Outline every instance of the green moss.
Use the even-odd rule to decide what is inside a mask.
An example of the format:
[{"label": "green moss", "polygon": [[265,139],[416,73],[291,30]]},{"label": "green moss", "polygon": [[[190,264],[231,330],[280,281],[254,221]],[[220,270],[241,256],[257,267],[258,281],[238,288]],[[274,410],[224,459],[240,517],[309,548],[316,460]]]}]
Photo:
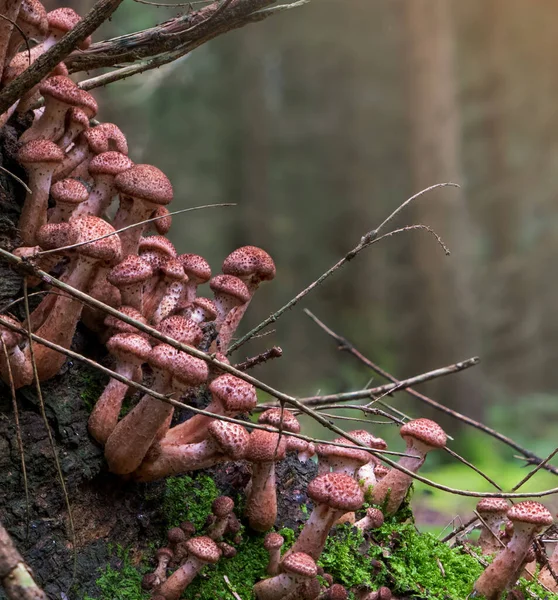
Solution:
[{"label": "green moss", "polygon": [[84,387],[80,393],[80,397],[89,411],[92,411],[94,406],[102,392],[105,386],[105,382],[102,377],[100,377],[98,373],[94,371],[90,372],[84,371],[80,373],[80,387]]},{"label": "green moss", "polygon": [[529,581],[523,578],[520,578],[517,587],[524,593],[526,598],[543,598],[546,600],[558,600],[558,594],[553,593],[549,592],[535,581]]},{"label": "green moss", "polygon": [[198,532],[202,529],[207,517],[211,512],[211,505],[214,499],[220,494],[212,478],[204,474],[197,474],[196,478],[188,476],[174,477],[166,479],[166,487],[163,499],[162,513],[169,527],[174,527],[187,520],[192,522]]}]

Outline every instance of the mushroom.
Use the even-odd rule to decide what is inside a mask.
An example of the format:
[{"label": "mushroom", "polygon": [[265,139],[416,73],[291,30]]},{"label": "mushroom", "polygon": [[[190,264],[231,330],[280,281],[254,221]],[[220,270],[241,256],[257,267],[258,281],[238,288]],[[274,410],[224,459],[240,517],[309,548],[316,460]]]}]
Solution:
[{"label": "mushroom", "polygon": [[188,551],[188,560],[176,570],[156,591],[167,600],[178,600],[182,593],[206,564],[215,564],[221,556],[221,551],[215,542],[210,538],[206,536],[201,536],[190,539],[185,543]]},{"label": "mushroom", "polygon": [[55,202],[55,207],[49,215],[49,223],[57,223],[69,221],[76,213],[81,205],[87,200],[89,193],[86,187],[80,181],[73,179],[64,179],[52,185],[50,192],[51,197]]},{"label": "mushroom", "polygon": [[66,111],[63,136],[56,141],[57,144],[61,149],[66,150],[82,132],[89,128],[89,117],[80,107],[72,107]]},{"label": "mushroom", "polygon": [[[374,486],[377,480],[375,471],[377,466],[381,464],[375,456],[369,453],[368,458],[368,462],[359,469],[356,474],[356,478],[359,482],[365,493],[369,492],[371,487]],[[365,430],[355,430],[349,432],[350,435],[364,444],[373,449],[382,450],[387,450],[387,443],[381,438],[377,437]]]},{"label": "mushroom", "polygon": [[246,496],[246,507],[245,511],[252,529],[262,532],[269,530],[275,523],[277,516],[277,500],[275,470],[275,463],[284,459],[286,452],[286,441],[283,436],[260,429],[256,429],[252,432],[245,458],[252,466],[252,473],[251,484]]},{"label": "mushroom", "polygon": [[300,584],[310,579],[314,579],[317,575],[317,567],[313,558],[307,554],[300,552],[293,552],[284,558],[281,564],[282,573],[259,582],[254,586],[253,591],[257,600],[280,600],[284,598]]},{"label": "mushroom", "polygon": [[329,588],[322,593],[316,600],[347,600],[349,597],[346,588],[339,584],[332,584]]},{"label": "mushroom", "polygon": [[199,325],[190,319],[177,315],[173,315],[165,319],[158,325],[157,330],[164,335],[168,336],[181,343],[194,347],[198,346],[203,337],[203,333]]},{"label": "mushroom", "polygon": [[217,315],[217,310],[213,301],[207,298],[202,297],[198,297],[191,303],[185,304],[181,304],[175,309],[175,313],[190,317],[195,322],[200,324],[206,322],[210,322],[214,321]]},{"label": "mushroom", "polygon": [[62,160],[64,155],[61,149],[52,142],[42,139],[30,142],[22,147],[18,153],[18,159],[28,173],[28,186],[30,190],[26,196],[19,221],[18,227],[24,245],[29,246],[35,245],[37,232],[41,226],[45,225],[47,221],[47,211],[49,194],[53,171]]},{"label": "mushroom", "polygon": [[[108,315],[105,319],[104,323],[108,331],[109,337],[117,333],[134,333],[147,338],[149,335],[141,331],[136,327],[112,315]],[[137,321],[142,324],[147,325],[147,321],[138,310],[130,306],[121,306],[119,311],[126,316]]]},{"label": "mushroom", "polygon": [[558,574],[558,543],[555,547],[553,552],[548,561],[548,564],[541,569],[538,576],[538,582],[542,585],[546,586],[552,593],[558,594],[558,585],[550,569],[551,567],[555,574]]},{"label": "mushroom", "polygon": [[287,452],[296,452],[298,460],[303,463],[307,462],[311,457],[315,455],[315,446],[313,442],[308,442],[300,438],[297,438],[293,436],[289,436],[287,440]]},{"label": "mushroom", "polygon": [[144,297],[146,314],[151,314],[156,306],[156,298],[154,292],[157,286],[159,279],[161,267],[169,260],[176,258],[176,250],[174,246],[168,239],[163,236],[157,236],[141,237],[139,244],[138,253],[141,258],[150,264],[153,270],[153,275],[150,281],[148,281],[144,287]]},{"label": "mushroom", "polygon": [[229,515],[233,512],[234,506],[234,501],[229,496],[219,496],[212,502],[212,513],[216,518],[213,524],[208,528],[207,535],[214,540],[218,540],[222,538],[227,529],[229,519]]},{"label": "mushroom", "polygon": [[[6,383],[10,383],[10,374],[15,389],[28,385],[33,381],[33,373],[32,364],[28,357],[19,347],[23,340],[22,334],[13,331],[0,323],[0,338],[2,343],[0,345],[0,374]],[[22,327],[22,324],[16,319],[8,315],[1,315],[0,319],[18,327]],[[6,353],[3,351],[2,344],[5,346]]]},{"label": "mushroom", "polygon": [[[300,424],[292,412],[286,409],[278,408],[272,408],[262,412],[258,419],[258,423],[264,425],[269,425],[278,429],[293,433],[300,433]],[[290,435],[288,439],[292,439]]]},{"label": "mushroom", "polygon": [[[102,444],[106,443],[109,436],[117,425],[122,403],[128,389],[128,385],[112,377],[97,401],[88,421],[88,428],[90,433],[95,440]],[[136,334],[124,333],[119,333],[110,338],[107,344],[107,349],[116,359],[115,372],[129,379],[133,379],[136,369],[146,362],[152,348],[145,338]]]},{"label": "mushroom", "polygon": [[174,556],[173,552],[170,548],[164,547],[157,550],[156,555],[158,565],[153,573],[153,577],[154,576],[152,585],[150,589],[158,586],[167,580],[167,570],[169,563],[173,560]]},{"label": "mushroom", "polygon": [[356,528],[361,530],[376,529],[380,528],[384,522],[384,516],[382,512],[378,509],[374,507],[368,507],[365,517],[355,522],[354,525]]},{"label": "mushroom", "polygon": [[270,575],[277,575],[279,571],[279,565],[281,557],[281,549],[284,543],[284,538],[279,533],[271,532],[264,537],[264,547],[269,555],[269,559],[266,571]]},{"label": "mushroom", "polygon": [[[153,324],[157,325],[164,319],[171,314],[179,302],[184,287],[188,280],[181,263],[176,259],[170,259],[161,266],[160,270],[162,275],[154,292],[152,306],[154,311],[151,317]],[[151,316],[146,314],[148,318]]]},{"label": "mushroom", "polygon": [[289,552],[305,552],[317,560],[323,549],[329,532],[335,521],[345,513],[358,510],[364,502],[363,492],[357,482],[351,477],[342,473],[326,473],[317,477],[309,483],[307,491],[309,497],[313,500],[315,507]]},{"label": "mushroom", "polygon": [[[208,387],[213,399],[205,410],[214,414],[234,417],[242,413],[249,412],[254,409],[257,403],[256,391],[254,386],[228,373],[215,378]],[[192,418],[170,429],[162,442],[163,445],[184,444],[194,443],[203,440],[209,424],[213,422],[213,418],[205,415],[194,415]]]},{"label": "mushroom", "polygon": [[[120,205],[114,219],[114,227],[118,230],[133,224],[137,224],[147,220],[156,208],[161,205],[166,205],[173,200],[173,190],[170,182],[163,172],[151,165],[137,164],[116,176],[114,183],[120,195]],[[148,224],[142,224],[120,233],[124,254],[133,254],[138,252],[140,238]]]},{"label": "mushroom", "polygon": [[[250,293],[246,285],[239,278],[228,275],[219,275],[212,278],[209,283],[210,287],[214,293],[215,300],[215,304],[217,308],[217,318],[215,324],[217,331],[219,332],[229,313],[235,308],[244,304],[250,300]],[[224,345],[220,342],[220,351],[225,353],[228,342]]]},{"label": "mushroom", "polygon": [[[105,455],[111,472],[118,474],[125,474],[133,472],[139,467],[153,442],[159,430],[164,424],[173,410],[172,405],[145,394],[140,401],[117,425],[107,441],[105,448]],[[175,373],[175,365],[179,362],[181,370],[180,376],[194,386],[203,383],[207,378],[208,370],[205,362],[178,350],[166,344],[159,344],[151,350],[148,361],[154,371],[155,379],[151,388],[158,393],[165,394],[170,393],[172,377]]]},{"label": "mushroom", "polygon": [[508,518],[513,522],[514,528],[513,536],[505,548],[500,551],[494,560],[483,572],[474,584],[474,593],[484,596],[488,600],[499,600],[504,592],[515,583],[527,553],[537,534],[552,524],[553,520],[551,513],[540,503],[533,501],[524,501],[516,504],[508,510]]},{"label": "mushroom", "polygon": [[5,57],[0,53],[0,67],[9,64],[25,40],[23,36],[28,39],[33,38],[40,41],[46,34],[48,29],[47,14],[45,9],[41,3],[37,0],[23,0],[23,2],[7,2],[13,9],[19,5],[19,12],[17,9],[10,14],[2,11],[4,15],[15,21],[17,26],[12,29],[11,37],[6,31],[6,23],[11,25],[10,21],[2,19],[4,23],[0,25],[0,38],[4,42],[9,40]]},{"label": "mushroom", "polygon": [[207,261],[199,255],[186,253],[188,254],[182,254],[177,257],[181,263],[188,278],[188,282],[185,287],[183,299],[185,304],[189,304],[193,302],[196,297],[198,286],[207,282],[211,277],[211,268]]},{"label": "mushroom", "polygon": [[172,217],[167,207],[163,206],[159,206],[152,214],[149,219],[157,219],[150,223],[148,230],[154,229],[158,235],[165,235],[169,232],[172,225]]},{"label": "mushroom", "polygon": [[484,498],[477,503],[477,511],[483,520],[481,532],[478,541],[483,554],[491,554],[502,549],[503,545],[499,540],[499,534],[500,526],[506,521],[509,505],[505,499],[497,498]]},{"label": "mushroom", "polygon": [[[353,447],[343,447],[330,444],[316,444],[316,453],[318,456],[318,474],[328,473],[331,469],[335,472],[341,472],[354,477],[356,471],[369,461],[369,455],[365,450],[353,445]],[[342,437],[332,440],[336,444],[352,444]]]},{"label": "mushroom", "polygon": [[110,270],[107,275],[107,281],[120,290],[121,300],[123,304],[134,308],[141,313],[143,312],[143,289],[144,285],[153,274],[153,268],[144,260],[136,255],[128,255],[124,260]]},{"label": "mushroom", "polygon": [[[42,44],[42,51],[45,52],[56,43],[67,33],[77,25],[81,21],[81,17],[72,9],[67,7],[63,7],[51,11],[47,13],[48,27],[48,35]],[[81,50],[85,50],[91,45],[91,38],[87,37],[77,46]]]},{"label": "mushroom", "polygon": [[[405,423],[400,429],[400,435],[406,441],[407,447],[404,456],[400,458],[398,464],[414,473],[418,471],[424,462],[428,452],[435,449],[443,448],[446,444],[447,436],[441,427],[436,423],[428,419],[421,418]],[[380,505],[385,503],[384,514],[391,515],[397,511],[402,503],[413,480],[412,476],[406,474],[393,467],[387,475],[380,480],[374,487],[371,494],[374,503]]]}]

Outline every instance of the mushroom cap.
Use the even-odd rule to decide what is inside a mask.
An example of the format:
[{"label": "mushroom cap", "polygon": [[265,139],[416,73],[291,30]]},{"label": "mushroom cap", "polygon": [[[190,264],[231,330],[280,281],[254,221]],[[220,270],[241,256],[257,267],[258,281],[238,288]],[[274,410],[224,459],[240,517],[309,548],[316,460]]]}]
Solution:
[{"label": "mushroom cap", "polygon": [[98,110],[98,106],[97,102],[93,96],[88,92],[79,88],[76,90],[77,104],[85,113],[89,118],[93,118],[97,114]]},{"label": "mushroom cap", "polygon": [[[13,348],[20,343],[23,339],[23,334],[13,331],[4,326],[0,325],[0,337],[6,346],[7,349]],[[1,317],[4,321],[8,322],[17,327],[21,329],[22,324],[16,319],[8,315],[2,314]]]},{"label": "mushroom cap", "polygon": [[[287,441],[287,451],[294,451],[300,453],[309,451],[310,442],[293,436],[288,436]],[[315,447],[312,453],[313,455],[315,452]]]},{"label": "mushroom cap", "polygon": [[286,556],[281,563],[281,567],[283,571],[297,575],[310,578],[316,576],[318,571],[317,566],[313,558],[307,554],[302,552],[295,552]]},{"label": "mushroom cap", "polygon": [[267,551],[276,549],[281,548],[284,542],[284,538],[279,533],[271,532],[265,535],[264,542],[264,547]]},{"label": "mushroom cap", "polygon": [[109,151],[98,154],[90,161],[88,169],[90,174],[94,176],[99,174],[116,175],[132,167],[134,163],[125,154],[114,151]]},{"label": "mushroom cap", "polygon": [[[316,444],[316,453],[319,457],[323,457],[326,459],[334,459],[349,460],[357,462],[361,466],[370,461],[370,454],[357,446],[345,447],[336,446],[329,444]],[[345,444],[350,444],[352,443],[344,438],[339,437],[333,440],[334,443]]]},{"label": "mushroom cap", "polygon": [[148,363],[155,369],[167,372],[172,374],[176,359],[179,351],[167,344],[158,344],[157,346],[153,347],[148,358]]},{"label": "mushroom cap", "polygon": [[25,166],[35,163],[49,163],[56,164],[61,162],[64,157],[64,151],[51,141],[41,138],[26,143],[19,151],[17,157],[19,162]]},{"label": "mushroom cap", "polygon": [[170,229],[172,225],[172,217],[168,209],[164,206],[158,206],[151,216],[150,218],[154,218],[158,219],[153,222],[153,225],[158,234],[163,235],[167,234]]},{"label": "mushroom cap", "polygon": [[374,449],[379,449],[383,450],[387,449],[387,444],[384,439],[375,436],[366,430],[361,429],[359,430],[353,430],[348,432],[349,436],[350,435],[362,443]]},{"label": "mushroom cap", "polygon": [[189,280],[198,284],[207,282],[211,277],[211,269],[209,263],[200,255],[187,253],[186,254],[182,254],[177,257],[180,261],[185,271],[189,278]]},{"label": "mushroom cap", "polygon": [[42,3],[37,0],[23,0],[17,18],[18,24],[24,23],[37,29],[37,34],[44,36],[48,29],[47,13]]},{"label": "mushroom cap", "polygon": [[223,274],[232,275],[241,278],[254,277],[257,281],[272,280],[276,274],[276,270],[275,265],[270,255],[260,248],[253,246],[244,246],[233,251],[225,260],[222,267]]},{"label": "mushroom cap", "polygon": [[523,501],[512,506],[508,511],[507,516],[513,523],[518,522],[536,525],[544,527],[550,526],[553,522],[553,518],[551,513],[545,506],[538,502],[534,501]]},{"label": "mushroom cap", "polygon": [[390,470],[390,468],[382,464],[376,464],[374,468],[374,473],[376,477],[378,480],[385,476]]},{"label": "mushroom cap", "polygon": [[127,362],[142,363],[146,362],[151,351],[151,347],[144,337],[137,334],[129,333],[117,333],[110,338],[106,344],[108,351],[120,361]]},{"label": "mushroom cap", "polygon": [[[82,18],[72,9],[66,7],[64,8],[58,8],[47,13],[48,26],[50,30],[57,30],[65,34],[76,26]],[[87,36],[78,46],[81,50],[85,50],[91,45],[91,37]]]},{"label": "mushroom cap", "polygon": [[171,369],[171,371],[174,377],[181,383],[190,386],[196,386],[202,384],[207,380],[209,372],[208,367],[206,362],[200,359],[178,350]]},{"label": "mushroom cap", "polygon": [[300,424],[292,412],[286,409],[276,408],[272,408],[263,412],[258,419],[258,423],[263,424],[267,424],[279,429],[281,424],[283,430],[294,433],[300,433],[301,428]]},{"label": "mushroom cap", "polygon": [[77,205],[87,200],[89,193],[87,189],[80,181],[70,178],[66,178],[55,183],[51,186],[50,193],[52,198],[58,203],[74,204]]},{"label": "mushroom cap", "polygon": [[126,138],[120,129],[114,123],[103,123],[91,128],[81,134],[81,138],[86,141],[90,149],[94,154],[98,154],[110,151],[116,151],[126,155],[128,154],[128,146]]},{"label": "mushroom cap", "polygon": [[248,448],[246,452],[245,459],[250,462],[258,463],[271,462],[276,462],[284,459],[286,454],[286,440],[284,436],[258,429],[256,429],[251,433]]},{"label": "mushroom cap", "polygon": [[181,263],[178,259],[172,258],[163,263],[160,268],[165,277],[171,280],[180,281],[186,281],[189,279],[185,273]]},{"label": "mushroom cap", "polygon": [[[108,315],[104,321],[105,326],[117,332],[124,333],[138,333],[145,336],[146,335],[141,332],[134,326],[123,321],[112,315]],[[125,315],[143,324],[147,325],[147,319],[136,309],[130,306],[120,306],[119,311]]]},{"label": "mushroom cap", "polygon": [[244,427],[238,424],[223,421],[219,419],[214,419],[208,426],[208,432],[211,437],[220,447],[222,452],[227,456],[233,460],[239,460],[244,458],[249,442],[250,436]]},{"label": "mushroom cap", "polygon": [[79,232],[68,223],[47,223],[38,230],[36,238],[37,242],[42,249],[47,250],[52,250],[75,244],[78,240]]},{"label": "mushroom cap", "polygon": [[217,517],[222,518],[228,515],[233,511],[234,507],[234,503],[233,499],[227,496],[219,496],[213,501],[212,506],[212,513]]},{"label": "mushroom cap", "polygon": [[373,507],[369,507],[366,512],[366,515],[370,521],[370,527],[374,529],[378,528],[382,526],[384,522],[384,516],[381,510],[377,508]]},{"label": "mushroom cap", "polygon": [[219,559],[221,555],[221,551],[215,542],[210,538],[206,536],[190,538],[186,543],[187,552],[203,562],[210,563],[216,563]]},{"label": "mushroom cap", "polygon": [[232,558],[236,556],[237,552],[236,548],[225,542],[221,541],[222,542],[217,542],[217,544],[219,548],[222,552],[222,554],[224,558]]},{"label": "mushroom cap", "polygon": [[333,584],[328,590],[328,600],[347,600],[348,596],[348,592],[342,585],[338,584]]},{"label": "mushroom cap", "polygon": [[153,270],[147,262],[137,255],[128,255],[118,264],[109,271],[107,275],[107,281],[118,288],[137,283],[143,282],[149,279],[153,274]]},{"label": "mushroom cap", "polygon": [[433,448],[441,448],[445,446],[447,441],[447,436],[443,429],[438,424],[431,420],[424,418],[419,418],[405,423],[400,429],[400,434],[402,438],[413,438]]},{"label": "mushroom cap", "polygon": [[83,109],[81,106],[80,97],[77,91],[81,91],[78,87],[69,77],[61,75],[56,75],[49,77],[42,82],[39,88],[41,95],[48,96],[71,106],[79,106]]},{"label": "mushroom cap", "polygon": [[216,319],[217,315],[217,310],[215,304],[211,299],[203,297],[197,297],[192,303],[193,309],[201,309],[205,314],[205,321],[212,321]]},{"label": "mushroom cap", "polygon": [[190,319],[177,315],[173,315],[164,319],[157,327],[158,331],[164,335],[172,338],[181,343],[196,347],[201,341],[203,337],[203,332],[197,323],[196,323]]},{"label": "mushroom cap", "polygon": [[173,189],[170,182],[164,173],[157,168],[151,165],[141,164],[137,164],[127,170],[121,173],[115,178],[115,186],[122,194],[154,204],[165,205],[171,202],[173,198]]},{"label": "mushroom cap", "polygon": [[156,261],[153,257],[145,258],[151,265],[155,269],[160,268],[165,261],[176,257],[176,250],[173,244],[164,236],[156,235],[155,236],[141,237],[139,245],[138,252],[140,255],[148,253],[155,253],[159,256]]},{"label": "mushroom cap", "polygon": [[331,472],[319,476],[310,482],[307,489],[308,496],[317,504],[324,504],[332,508],[346,512],[358,510],[364,502],[364,495],[358,483],[355,479],[342,473]]},{"label": "mushroom cap", "polygon": [[476,508],[479,513],[494,514],[500,513],[505,516],[507,512],[510,507],[508,503],[505,499],[501,498],[482,498],[477,504]]},{"label": "mushroom cap", "polygon": [[[89,242],[76,248],[77,253],[99,260],[101,260],[110,265],[118,264],[122,257],[122,249],[120,239],[118,235],[107,235],[116,233],[114,229],[109,223],[98,217],[92,216],[83,216],[75,219],[69,223],[78,233],[77,243]],[[106,235],[109,237],[101,237]]]},{"label": "mushroom cap", "polygon": [[76,107],[71,107],[66,113],[65,117],[65,121],[66,125],[73,123],[77,123],[81,125],[85,129],[89,128],[89,118],[82,108]]},{"label": "mushroom cap", "polygon": [[256,391],[254,386],[230,374],[226,373],[214,379],[210,384],[209,389],[213,397],[222,403],[227,412],[239,413],[248,412],[254,409],[257,403]]},{"label": "mushroom cap", "polygon": [[162,557],[166,557],[170,560],[174,559],[174,554],[172,550],[170,548],[166,547],[161,547],[163,548],[158,549],[156,553],[156,557],[159,561]]},{"label": "mushroom cap", "polygon": [[175,545],[186,541],[187,536],[183,529],[179,527],[174,527],[169,529],[167,533],[167,539],[171,545]]},{"label": "mushroom cap", "polygon": [[228,296],[240,304],[243,304],[249,301],[251,297],[249,290],[242,280],[237,277],[230,275],[217,275],[210,280],[209,284],[212,291],[217,295],[219,294]]}]

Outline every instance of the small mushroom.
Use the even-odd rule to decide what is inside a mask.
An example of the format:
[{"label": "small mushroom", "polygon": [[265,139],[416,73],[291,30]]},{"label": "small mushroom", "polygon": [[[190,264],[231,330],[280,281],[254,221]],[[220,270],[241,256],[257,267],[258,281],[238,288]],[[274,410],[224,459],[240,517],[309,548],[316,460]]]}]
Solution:
[{"label": "small mushroom", "polygon": [[254,586],[253,590],[257,600],[280,600],[284,598],[300,584],[308,580],[316,578],[317,572],[317,567],[313,558],[302,552],[293,552],[284,558],[281,564],[281,568],[283,572],[272,577],[259,582]]},{"label": "small mushroom", "polygon": [[357,528],[361,530],[378,529],[383,525],[384,521],[384,516],[382,512],[378,509],[374,507],[368,507],[365,517],[355,522],[354,525]]},{"label": "small mushroom", "polygon": [[269,559],[266,571],[270,575],[277,575],[279,571],[279,567],[281,556],[281,549],[284,543],[284,538],[279,533],[271,532],[264,537],[264,547],[267,551],[269,555]]},{"label": "small mushroom", "polygon": [[483,554],[491,554],[502,549],[503,547],[499,540],[500,527],[506,520],[509,507],[508,503],[505,499],[497,498],[484,498],[477,503],[477,511],[484,521],[478,542],[481,548]]},{"label": "small mushroom", "polygon": [[212,525],[208,528],[207,535],[214,540],[218,540],[222,538],[227,529],[229,519],[229,515],[233,512],[234,506],[234,501],[229,496],[220,496],[214,500],[212,504],[212,512],[216,519]]},{"label": "small mushroom", "polygon": [[76,213],[80,205],[86,201],[89,195],[87,188],[77,180],[68,178],[60,181],[52,185],[50,189],[51,198],[55,201],[55,207],[50,214],[48,221],[51,223],[59,223],[69,221]]}]

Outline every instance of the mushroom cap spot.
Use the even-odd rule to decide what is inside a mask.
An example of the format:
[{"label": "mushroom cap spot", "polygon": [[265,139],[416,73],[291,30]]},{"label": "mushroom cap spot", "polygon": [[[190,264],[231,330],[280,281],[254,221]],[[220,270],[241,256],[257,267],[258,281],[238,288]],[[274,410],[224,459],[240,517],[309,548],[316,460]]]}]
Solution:
[{"label": "mushroom cap spot", "polygon": [[217,310],[215,304],[211,299],[203,297],[197,297],[192,303],[193,309],[200,309],[204,311],[206,320],[210,321],[214,321],[217,315]]},{"label": "mushroom cap spot", "polygon": [[384,439],[375,436],[366,430],[361,429],[359,430],[353,430],[348,432],[349,436],[350,435],[362,443],[374,449],[379,449],[383,450],[387,449],[387,444]]},{"label": "mushroom cap spot", "polygon": [[227,496],[219,496],[213,501],[212,506],[212,513],[216,516],[222,518],[226,516],[232,512],[234,508],[234,503],[233,499]]},{"label": "mushroom cap spot", "polygon": [[124,361],[135,361],[134,358],[142,362],[146,362],[151,351],[151,347],[144,337],[137,334],[129,333],[117,333],[110,338],[106,345],[109,352],[119,360]]},{"label": "mushroom cap spot", "polygon": [[158,218],[152,223],[158,233],[162,235],[167,234],[170,229],[172,225],[172,217],[168,209],[164,206],[158,206],[151,216],[151,218]]},{"label": "mushroom cap spot", "polygon": [[[77,243],[90,242],[76,248],[77,253],[111,264],[117,264],[121,259],[122,251],[120,239],[118,235],[107,235],[116,233],[114,229],[109,223],[98,217],[92,216],[78,217],[69,223],[78,231]],[[101,239],[97,239],[105,235],[109,236]]]},{"label": "mushroom cap spot", "polygon": [[495,514],[500,513],[506,515],[508,510],[510,507],[508,503],[505,499],[501,498],[482,498],[477,504],[476,508],[479,513]]},{"label": "mushroom cap spot", "polygon": [[157,328],[160,333],[172,338],[181,343],[193,346],[197,346],[201,341],[203,337],[203,332],[197,323],[196,323],[190,319],[177,315],[173,315],[164,319]]},{"label": "mushroom cap spot", "polygon": [[52,185],[50,192],[51,196],[55,201],[57,203],[79,204],[87,199],[89,195],[87,188],[79,181],[71,178],[67,178],[59,181]]},{"label": "mushroom cap spot", "polygon": [[210,280],[209,284],[212,291],[216,294],[226,295],[235,300],[240,304],[243,304],[249,301],[251,297],[249,290],[242,280],[237,277],[230,275],[217,275]]},{"label": "mushroom cap spot", "polygon": [[172,258],[165,262],[160,268],[162,273],[168,278],[172,280],[181,281],[188,281],[188,278],[183,269],[181,262],[177,259]]},{"label": "mushroom cap spot", "polygon": [[173,189],[170,182],[164,173],[157,168],[151,165],[141,164],[136,164],[131,168],[119,174],[115,179],[115,185],[119,192],[128,196],[155,204],[165,205],[171,202],[173,198]]},{"label": "mushroom cap spot", "polygon": [[210,384],[209,389],[213,397],[218,401],[222,403],[227,412],[239,413],[248,412],[254,409],[257,403],[257,399],[255,387],[251,384],[240,379],[230,374],[226,373],[214,379]]},{"label": "mushroom cap spot", "polygon": [[152,349],[148,358],[148,363],[155,369],[165,371],[172,374],[176,359],[180,351],[167,344],[158,344]]},{"label": "mushroom cap spot", "polygon": [[28,25],[35,26],[38,30],[38,34],[45,35],[48,29],[47,13],[42,3],[37,0],[23,0],[17,18],[18,25],[22,22]]},{"label": "mushroom cap spot", "polygon": [[358,483],[355,479],[342,473],[331,472],[321,475],[310,482],[307,489],[308,496],[317,504],[325,504],[330,507],[339,510],[343,510],[347,512],[358,510],[364,502],[364,495]]},{"label": "mushroom cap spot", "polygon": [[236,276],[242,278],[255,276],[258,281],[273,280],[276,274],[276,270],[274,262],[269,254],[260,248],[253,246],[244,246],[233,251],[225,260],[222,267],[223,273]]},{"label": "mushroom cap spot", "polygon": [[[8,349],[13,348],[23,340],[23,334],[13,331],[8,328],[4,326],[0,325],[0,337]],[[8,315],[2,314],[1,317],[4,321],[8,322],[17,327],[21,329],[22,324],[16,319]]]},{"label": "mushroom cap spot", "polygon": [[156,555],[157,559],[161,559],[162,557],[166,557],[170,560],[172,560],[174,556],[174,555],[173,551],[169,548],[168,547],[164,547],[157,550]]},{"label": "mushroom cap spot", "polygon": [[128,156],[128,146],[126,138],[120,129],[114,123],[102,123],[82,133],[83,138],[87,143],[91,151],[95,154],[111,151],[117,151]]},{"label": "mushroom cap spot", "polygon": [[[139,333],[139,330],[135,326],[131,325],[112,315],[108,315],[104,321],[105,326],[119,333]],[[147,325],[147,319],[135,308],[128,306],[120,306],[119,311],[125,315],[143,324]],[[141,335],[147,335],[142,333],[141,333]]]},{"label": "mushroom cap spot", "polygon": [[79,92],[82,92],[78,87],[69,77],[61,75],[56,75],[49,77],[41,83],[39,90],[42,96],[49,96],[59,101],[72,106],[79,106],[83,109],[81,105]]},{"label": "mushroom cap spot", "polygon": [[381,510],[377,508],[373,507],[368,507],[366,515],[370,521],[371,528],[378,528],[382,526],[384,522],[384,516]]},{"label": "mushroom cap spot", "polygon": [[[73,9],[65,7],[67,8],[59,8],[49,12],[47,14],[48,25],[50,30],[57,30],[66,33],[75,27],[80,22],[81,18]],[[87,49],[91,43],[91,37],[87,36],[78,46],[82,50]]]},{"label": "mushroom cap spot", "polygon": [[76,91],[77,99],[77,103],[84,112],[91,118],[92,118],[97,114],[98,110],[98,106],[97,102],[93,96],[88,92],[84,90],[79,89]]},{"label": "mushroom cap spot", "polygon": [[136,255],[128,255],[118,264],[109,271],[107,275],[107,281],[111,284],[119,288],[129,285],[146,281],[153,275],[153,268],[144,260]]},{"label": "mushroom cap spot", "polygon": [[431,420],[424,418],[419,418],[405,423],[400,429],[400,434],[402,438],[410,437],[419,441],[433,448],[443,448],[446,444],[447,436],[443,429],[438,424]]},{"label": "mushroom cap spot", "polygon": [[210,538],[206,536],[201,536],[192,538],[186,542],[186,546],[188,553],[192,555],[201,561],[209,563],[216,563],[221,556],[221,551],[215,542]]},{"label": "mushroom cap spot", "polygon": [[284,538],[279,533],[271,532],[265,535],[264,542],[264,547],[267,551],[281,548],[284,542]]},{"label": "mushroom cap spot", "polygon": [[209,372],[208,367],[206,362],[190,355],[185,352],[178,351],[171,370],[174,377],[182,383],[192,386],[196,386],[202,384],[207,380]]},{"label": "mushroom cap spot", "polygon": [[116,175],[132,167],[134,163],[125,154],[114,151],[107,151],[97,155],[90,161],[88,169],[91,175],[103,174],[112,175]]},{"label": "mushroom cap spot", "polygon": [[239,460],[244,458],[249,442],[250,436],[244,427],[238,424],[215,419],[208,426],[208,433],[219,446],[224,454],[234,460]]},{"label": "mushroom cap spot", "polygon": [[512,506],[508,511],[507,516],[512,521],[532,524],[542,526],[550,526],[553,522],[553,518],[551,513],[545,506],[538,502],[534,501],[523,501]]},{"label": "mushroom cap spot", "polygon": [[[358,462],[361,466],[369,462],[371,457],[368,452],[355,445],[351,448],[336,446],[328,444],[316,444],[316,454],[320,457],[335,459],[344,459]],[[333,440],[334,443],[345,444],[350,444],[352,443],[344,438],[339,437]]]},{"label": "mushroom cap spot", "polygon": [[42,138],[41,139],[33,140],[25,144],[18,152],[18,161],[24,165],[35,163],[60,163],[64,157],[64,152],[57,145],[50,141]]},{"label": "mushroom cap spot", "polygon": [[152,252],[156,252],[165,255],[165,260],[172,258],[176,258],[176,250],[173,244],[166,238],[160,235],[156,235],[154,236],[142,237],[139,244],[139,253]]},{"label": "mushroom cap spot", "polygon": [[273,433],[257,429],[250,434],[250,439],[245,458],[248,461],[256,463],[273,462],[277,462],[284,459],[286,454],[286,441],[285,436],[279,436],[279,434]]},{"label": "mushroom cap spot", "polygon": [[300,433],[301,428],[300,424],[294,415],[288,409],[275,408],[267,410],[260,415],[258,419],[258,423],[263,424],[267,424],[279,429],[281,424],[283,430],[294,433]]},{"label": "mushroom cap spot", "polygon": [[89,118],[87,114],[81,108],[77,107],[71,107],[66,113],[66,124],[71,123],[78,123],[85,129],[89,128]]},{"label": "mushroom cap spot", "polygon": [[307,554],[302,552],[296,552],[290,554],[283,559],[281,563],[282,570],[286,572],[310,578],[317,576],[317,566],[314,559]]},{"label": "mushroom cap spot", "polygon": [[78,240],[79,235],[77,230],[68,223],[49,223],[44,225],[38,230],[36,238],[40,247],[45,250],[52,250],[75,244]]},{"label": "mushroom cap spot", "polygon": [[182,254],[177,257],[181,262],[184,269],[190,280],[198,284],[207,282],[211,276],[211,269],[209,263],[201,256],[195,254],[187,253],[186,254]]}]

